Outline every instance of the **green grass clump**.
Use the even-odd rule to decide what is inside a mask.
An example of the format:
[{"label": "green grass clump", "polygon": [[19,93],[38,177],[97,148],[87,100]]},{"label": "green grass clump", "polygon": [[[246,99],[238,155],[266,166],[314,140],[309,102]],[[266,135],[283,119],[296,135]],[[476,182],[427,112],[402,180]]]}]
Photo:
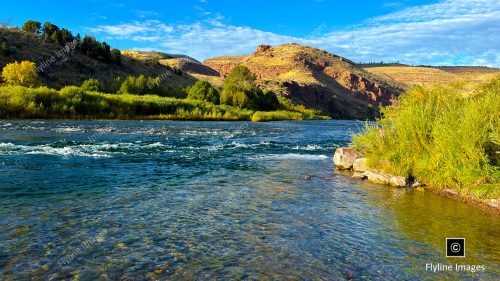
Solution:
[{"label": "green grass clump", "polygon": [[482,85],[464,82],[457,82],[451,85],[431,88],[417,87],[402,95],[397,105],[382,109],[383,116],[377,125],[367,125],[362,133],[353,136],[353,147],[366,155],[368,159],[368,165],[392,174],[413,176],[434,187],[458,189],[462,194],[486,198],[500,198],[500,192],[500,76]]},{"label": "green grass clump", "polygon": [[297,120],[326,119],[330,119],[329,117],[308,113],[301,112],[297,112],[282,110],[277,111],[258,111],[254,113],[251,117],[251,121],[256,122],[268,121],[289,120]]},{"label": "green grass clump", "polygon": [[[35,88],[30,88],[19,86],[0,86],[0,118],[44,118],[75,119],[158,119],[181,120],[239,120],[250,121],[256,112],[251,110],[234,107],[227,105],[218,105],[205,101],[164,97],[154,95],[110,94],[88,91],[76,86],[69,86],[60,90],[50,89],[45,87]],[[315,116],[297,112],[280,111],[274,118],[257,118],[253,121],[265,121],[291,119],[298,120],[301,116],[305,119],[311,119]],[[274,112],[265,112],[270,116]],[[322,118],[322,116],[315,117]]]}]

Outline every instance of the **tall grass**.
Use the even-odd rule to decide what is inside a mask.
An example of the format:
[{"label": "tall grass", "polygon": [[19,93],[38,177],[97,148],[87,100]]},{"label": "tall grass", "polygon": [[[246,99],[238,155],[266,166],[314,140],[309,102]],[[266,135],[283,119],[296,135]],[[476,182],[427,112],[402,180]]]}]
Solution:
[{"label": "tall grass", "polygon": [[500,198],[500,76],[487,83],[478,85],[461,81],[450,85],[431,88],[417,87],[402,95],[397,106],[383,108],[383,116],[377,125],[366,125],[363,133],[353,136],[353,147],[367,156],[369,166],[394,174],[409,176],[413,176],[434,187],[458,189],[462,194],[474,195],[479,197]]},{"label": "tall grass", "polygon": [[[252,116],[257,112],[225,105],[217,105],[204,101],[172,98],[153,95],[109,94],[87,91],[79,87],[73,86],[65,87],[59,91],[45,87],[35,88],[29,88],[18,86],[1,86],[0,91],[0,118],[45,118],[78,119],[165,119],[178,120],[253,120]],[[301,116],[308,119],[313,117],[301,113],[289,112],[289,115],[283,114],[277,116],[272,120],[297,119]],[[287,118],[291,115],[295,118]],[[259,118],[253,121],[261,121]]]}]

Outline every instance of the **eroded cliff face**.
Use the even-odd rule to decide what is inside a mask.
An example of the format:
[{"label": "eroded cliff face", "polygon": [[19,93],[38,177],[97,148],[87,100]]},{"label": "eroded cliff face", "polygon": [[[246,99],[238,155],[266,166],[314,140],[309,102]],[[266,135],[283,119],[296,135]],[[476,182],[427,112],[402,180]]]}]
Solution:
[{"label": "eroded cliff face", "polygon": [[379,105],[389,105],[403,90],[383,78],[368,72],[346,59],[319,49],[295,44],[287,44],[273,47],[267,45],[260,45],[255,52],[247,56],[218,57],[204,61],[205,65],[220,73],[221,77],[225,77],[236,65],[245,65],[255,74],[262,87],[275,91],[279,95],[284,96],[306,106],[321,110],[325,113],[340,118],[356,118],[361,119],[372,118]]}]

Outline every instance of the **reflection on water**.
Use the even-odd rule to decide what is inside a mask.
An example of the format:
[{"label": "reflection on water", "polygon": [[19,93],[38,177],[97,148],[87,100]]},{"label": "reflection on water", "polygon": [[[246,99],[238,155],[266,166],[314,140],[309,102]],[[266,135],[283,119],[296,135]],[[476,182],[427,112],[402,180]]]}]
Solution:
[{"label": "reflection on water", "polygon": [[[330,158],[335,148],[348,142],[351,133],[361,127],[358,123],[346,121],[281,122],[258,124],[243,122],[196,122],[0,121],[0,279],[48,279],[113,280],[117,279],[210,280],[219,277],[225,280],[283,280],[344,280],[352,277],[357,280],[435,280],[465,278],[481,280],[498,280],[500,257],[498,238],[500,230],[498,217],[461,203],[426,192],[408,191],[356,181],[335,173]],[[485,264],[488,271],[474,274],[452,272],[436,274],[425,272],[425,262]],[[466,237],[466,257],[462,259],[445,259],[445,237]]]}]

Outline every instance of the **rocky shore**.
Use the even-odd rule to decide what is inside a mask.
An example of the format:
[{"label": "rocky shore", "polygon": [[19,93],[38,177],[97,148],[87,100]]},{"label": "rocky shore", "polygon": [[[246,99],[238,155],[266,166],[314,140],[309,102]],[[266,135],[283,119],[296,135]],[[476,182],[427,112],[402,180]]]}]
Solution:
[{"label": "rocky shore", "polygon": [[482,199],[461,195],[458,191],[450,189],[439,189],[426,186],[417,179],[410,177],[406,177],[398,175],[391,175],[380,171],[374,168],[369,168],[367,165],[367,159],[360,152],[348,147],[340,147],[336,149],[333,159],[337,169],[342,170],[347,170],[352,172],[351,177],[360,180],[366,180],[373,183],[393,186],[399,188],[416,188],[429,190],[454,199],[468,203],[471,203],[489,211],[500,213],[500,199]]}]

